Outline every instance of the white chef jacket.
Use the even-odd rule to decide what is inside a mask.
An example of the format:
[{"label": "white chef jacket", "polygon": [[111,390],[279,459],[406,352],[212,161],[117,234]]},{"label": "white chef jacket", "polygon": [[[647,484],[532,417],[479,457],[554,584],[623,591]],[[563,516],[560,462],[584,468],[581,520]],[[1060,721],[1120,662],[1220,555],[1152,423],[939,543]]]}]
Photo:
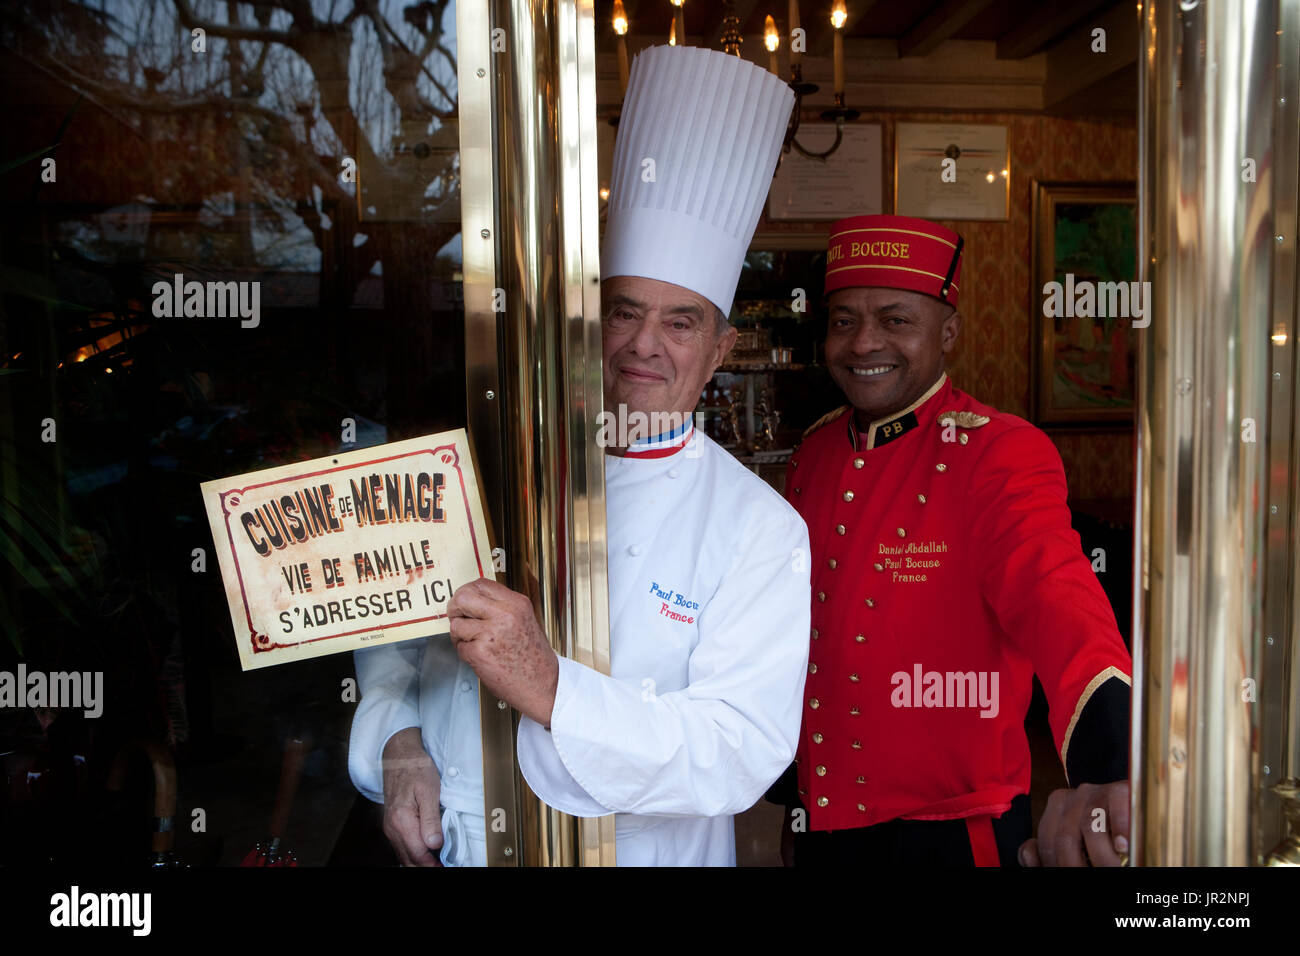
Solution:
[{"label": "white chef jacket", "polygon": [[[691,425],[685,432],[634,445],[627,457],[605,456],[612,672],[607,676],[563,657],[550,730],[522,717],[518,737],[519,766],[530,788],[550,806],[582,818],[615,813],[616,854],[619,865],[735,865],[733,815],[750,807],[789,764],[795,752],[809,647],[809,546],[805,522],[775,491]],[[392,659],[406,644],[356,651],[362,699],[354,722],[350,766],[355,784],[371,799],[383,799],[377,760],[389,735],[405,726],[418,725],[441,773],[445,759],[467,761],[469,735],[476,754],[479,746],[476,703],[472,715],[453,690],[473,672],[461,664],[454,679],[431,677],[428,649],[421,664]],[[476,811],[481,834],[481,769],[476,807],[458,808],[460,826]],[[432,638],[426,646],[446,645],[446,638]],[[402,723],[418,713],[421,723]],[[462,766],[458,780],[470,782]],[[421,673],[418,691],[410,682]]]}]

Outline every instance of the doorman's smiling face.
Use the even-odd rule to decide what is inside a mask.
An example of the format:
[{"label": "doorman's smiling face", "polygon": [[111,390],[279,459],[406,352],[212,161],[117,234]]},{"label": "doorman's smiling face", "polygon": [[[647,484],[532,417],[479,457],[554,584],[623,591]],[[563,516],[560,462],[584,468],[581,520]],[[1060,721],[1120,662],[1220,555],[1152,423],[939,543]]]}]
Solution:
[{"label": "doorman's smiling face", "polygon": [[829,298],[830,310],[825,350],[828,371],[857,412],[860,427],[891,415],[913,404],[938,378],[955,343],[962,319],[953,307],[922,293],[878,287],[853,287],[834,291]]}]

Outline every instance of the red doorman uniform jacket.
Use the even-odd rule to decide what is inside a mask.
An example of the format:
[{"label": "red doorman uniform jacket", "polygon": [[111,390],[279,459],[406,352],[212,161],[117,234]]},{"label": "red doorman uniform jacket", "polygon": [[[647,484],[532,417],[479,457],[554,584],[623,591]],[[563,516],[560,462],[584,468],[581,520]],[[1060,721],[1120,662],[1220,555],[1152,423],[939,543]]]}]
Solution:
[{"label": "red doorman uniform jacket", "polygon": [[798,791],[813,831],[863,827],[895,819],[938,820],[1000,815],[1030,786],[1030,751],[1023,727],[1036,673],[1049,701],[1051,729],[1071,786],[1126,778],[1131,662],[1110,607],[1070,522],[1064,473],[1058,453],[1045,434],[1021,419],[975,401],[942,377],[911,407],[859,434],[849,406],[827,416],[810,429],[788,466],[786,495],[808,524],[813,561],[810,659],[797,760]]}]

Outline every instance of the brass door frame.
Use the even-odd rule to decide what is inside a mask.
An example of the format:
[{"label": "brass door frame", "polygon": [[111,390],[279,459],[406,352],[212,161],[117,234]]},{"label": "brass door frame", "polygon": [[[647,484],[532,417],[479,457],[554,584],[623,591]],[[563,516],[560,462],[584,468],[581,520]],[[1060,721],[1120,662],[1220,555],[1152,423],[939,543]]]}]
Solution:
[{"label": "brass door frame", "polygon": [[[460,0],[457,5],[461,112],[462,238],[465,269],[466,379],[469,433],[477,455],[497,546],[504,548],[506,583],[530,597],[556,652],[608,674],[609,646],[603,450],[596,443],[602,406],[594,19],[592,0]],[[518,715],[484,691],[480,696],[489,865],[614,865],[614,817],[577,820],[543,804],[518,775],[514,757]]]},{"label": "brass door frame", "polygon": [[[1275,193],[1279,7],[1298,0],[1246,0],[1232,4],[1147,0],[1140,6],[1139,121],[1139,279],[1151,282],[1151,322],[1140,334],[1135,554],[1132,788],[1133,863],[1144,865],[1246,865],[1260,860],[1261,723],[1284,683],[1266,667],[1265,638],[1274,602],[1286,597],[1265,590],[1278,549],[1268,550],[1270,467],[1283,452],[1269,445],[1293,399],[1294,375],[1275,347],[1271,342],[1278,249],[1296,240],[1278,232]],[[1256,160],[1256,181],[1243,176],[1245,158]]]}]

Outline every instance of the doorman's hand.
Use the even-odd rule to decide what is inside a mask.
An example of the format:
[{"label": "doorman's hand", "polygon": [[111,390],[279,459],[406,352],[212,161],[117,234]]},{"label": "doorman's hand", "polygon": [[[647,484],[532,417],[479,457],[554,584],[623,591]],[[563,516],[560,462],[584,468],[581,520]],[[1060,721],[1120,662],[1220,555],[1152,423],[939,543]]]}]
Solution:
[{"label": "doorman's hand", "polygon": [[1037,838],[1026,841],[1019,849],[1020,863],[1025,866],[1120,866],[1127,854],[1130,817],[1130,785],[1128,780],[1104,785],[1084,784],[1077,788],[1057,790],[1051,794],[1039,825]]},{"label": "doorman's hand", "polygon": [[479,579],[460,586],[448,605],[452,641],[461,659],[472,667],[486,688],[535,721],[549,728],[558,684],[559,661],[536,618],[529,598],[493,581]]}]

